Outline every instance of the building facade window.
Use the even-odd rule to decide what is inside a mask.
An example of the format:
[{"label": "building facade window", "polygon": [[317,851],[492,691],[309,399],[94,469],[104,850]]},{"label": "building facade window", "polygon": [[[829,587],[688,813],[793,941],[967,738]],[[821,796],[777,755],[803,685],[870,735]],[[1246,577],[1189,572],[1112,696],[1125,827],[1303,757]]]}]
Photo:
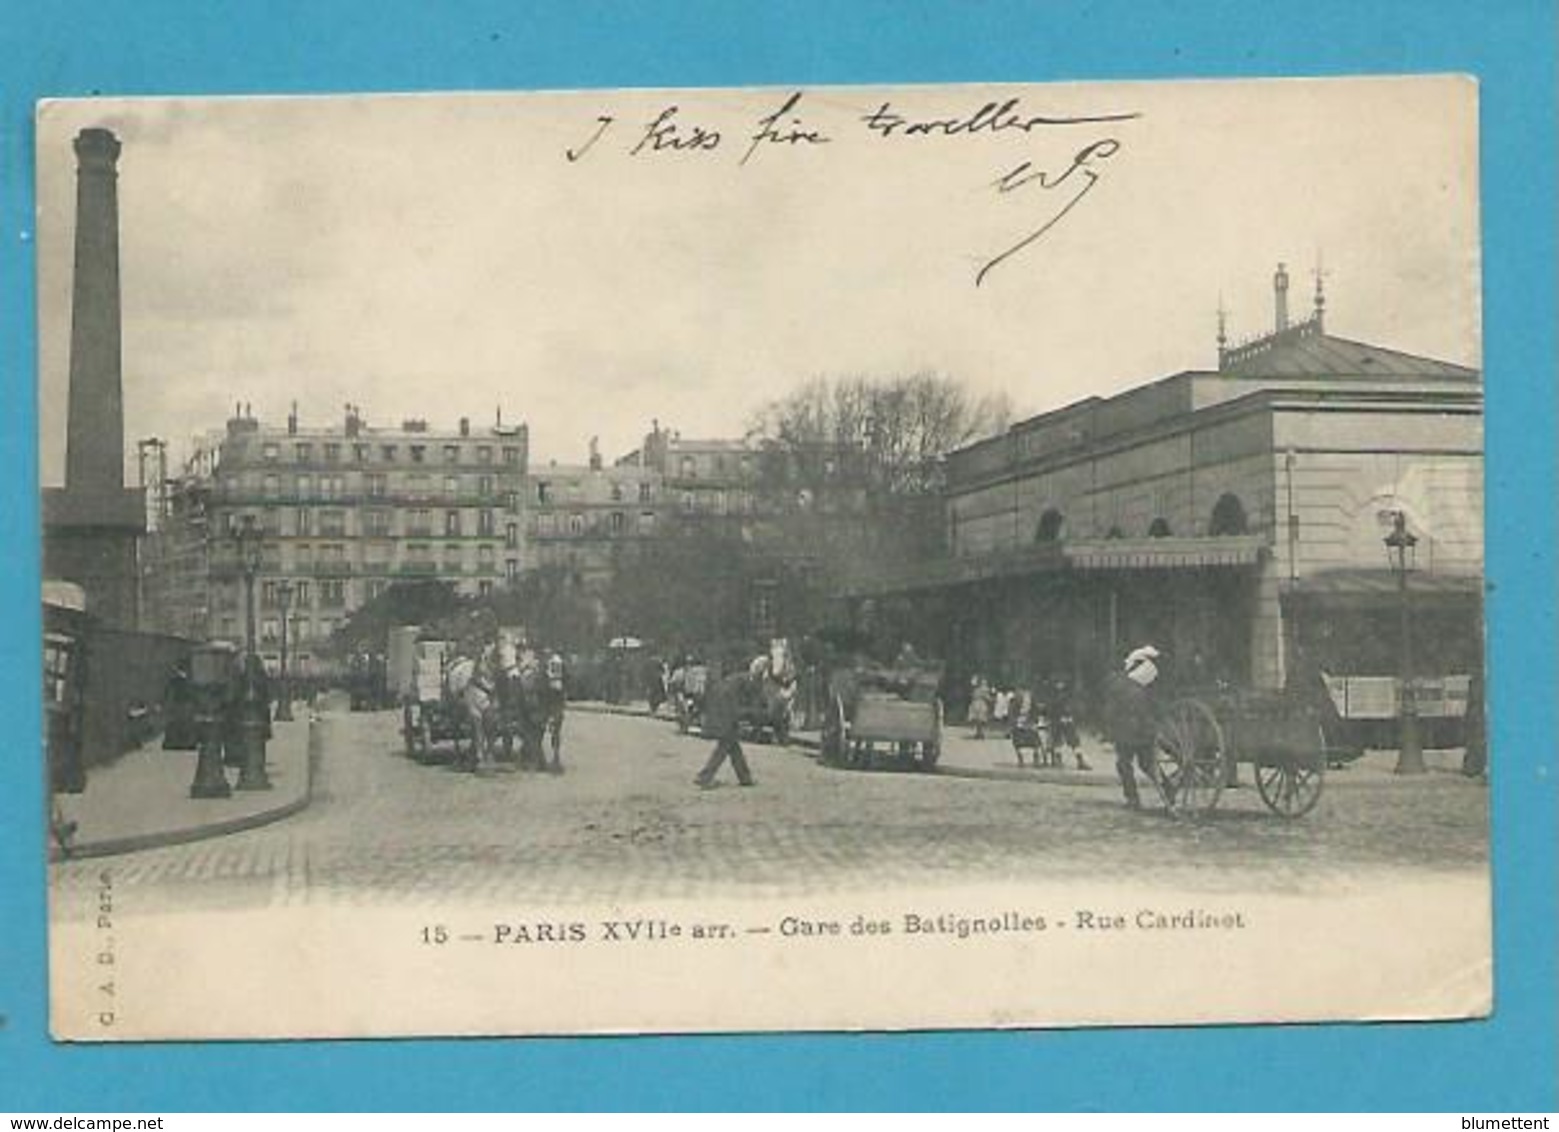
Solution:
[{"label": "building facade window", "polygon": [[275,474],[266,474],[263,480],[263,492],[266,499],[274,499],[278,497],[280,493],[280,477]]},{"label": "building facade window", "polygon": [[495,530],[495,523],[493,511],[484,509],[479,511],[477,515],[478,521],[477,532],[480,537],[493,537]]},{"label": "building facade window", "polygon": [[266,442],[262,447],[262,458],[267,462],[276,462],[279,458],[279,445],[275,442]]},{"label": "building facade window", "polygon": [[490,475],[483,475],[478,478],[478,493],[481,497],[486,498],[490,497],[494,494],[495,486],[495,479]]},{"label": "building facade window", "polygon": [[638,486],[638,498],[641,503],[653,501],[653,485],[649,482],[641,482]]},{"label": "building facade window", "polygon": [[307,500],[312,496],[313,488],[312,475],[301,473],[295,477],[295,489],[297,496],[300,500]]},{"label": "building facade window", "polygon": [[537,501],[543,504],[551,502],[552,494],[551,484],[546,481],[538,481],[536,485]]},{"label": "building facade window", "polygon": [[520,463],[520,449],[515,446],[504,446],[503,451],[504,464],[517,467]]},{"label": "building facade window", "polygon": [[325,510],[320,513],[319,520],[319,533],[324,536],[339,537],[346,535],[346,516],[344,511],[336,510]]},{"label": "building facade window", "polygon": [[568,521],[568,530],[571,535],[584,535],[586,526],[583,514],[577,512],[570,514]]},{"label": "building facade window", "polygon": [[388,480],[384,473],[367,473],[364,478],[365,490],[367,495],[374,498],[381,498],[387,495]]},{"label": "building facade window", "polygon": [[492,447],[488,445],[479,445],[476,450],[478,463],[484,465],[489,465],[492,463],[493,451]]},{"label": "building facade window", "polygon": [[432,533],[431,510],[418,508],[408,512],[406,529],[408,535],[426,537]]},{"label": "building facade window", "polygon": [[518,559],[514,558],[509,558],[505,560],[505,573],[506,579],[512,582],[518,578],[520,564]]},{"label": "building facade window", "polygon": [[650,535],[654,533],[656,516],[654,512],[640,512],[638,519],[638,530],[641,535]]},{"label": "building facade window", "polygon": [[444,446],[444,459],[446,464],[458,464],[460,461],[460,450],[458,445],[452,444]]},{"label": "building facade window", "polygon": [[346,585],[344,581],[339,579],[327,579],[320,582],[320,605],[324,608],[340,608],[346,604]]},{"label": "building facade window", "polygon": [[446,573],[455,574],[462,573],[464,566],[460,544],[448,544],[444,546],[443,557],[443,569]]},{"label": "building facade window", "polygon": [[381,446],[380,452],[382,461],[386,463],[392,463],[396,462],[398,451],[398,446],[393,444],[385,444]]},{"label": "building facade window", "polygon": [[295,462],[301,464],[306,464],[312,462],[312,444],[307,442],[297,442],[294,447]]},{"label": "building facade window", "polygon": [[338,443],[326,443],[324,446],[324,458],[327,463],[339,463],[341,455],[341,445]]},{"label": "building facade window", "polygon": [[311,512],[308,508],[296,508],[294,528],[297,535],[306,537],[312,533]]},{"label": "building facade window", "polygon": [[1224,493],[1216,502],[1213,509],[1208,530],[1209,535],[1214,537],[1243,535],[1248,533],[1248,518],[1244,507],[1238,497],[1231,493]]},{"label": "building facade window", "polygon": [[491,573],[494,568],[495,552],[493,546],[486,544],[479,546],[478,555],[479,567],[483,573]]},{"label": "building facade window", "polygon": [[366,510],[362,513],[363,518],[364,534],[370,537],[385,537],[391,535],[391,522],[392,512],[386,509],[379,508]]},{"label": "building facade window", "polygon": [[459,477],[451,475],[444,478],[443,485],[444,495],[448,498],[452,499],[458,496],[459,492]]},{"label": "building facade window", "polygon": [[458,537],[461,533],[460,512],[456,510],[447,510],[444,515],[444,534],[448,537]]},{"label": "building facade window", "polygon": [[614,535],[620,535],[626,530],[626,517],[623,512],[617,511],[612,511],[609,516],[608,525],[610,533]]},{"label": "building facade window", "polygon": [[425,446],[413,444],[409,448],[411,463],[420,464],[424,463],[425,457]]}]

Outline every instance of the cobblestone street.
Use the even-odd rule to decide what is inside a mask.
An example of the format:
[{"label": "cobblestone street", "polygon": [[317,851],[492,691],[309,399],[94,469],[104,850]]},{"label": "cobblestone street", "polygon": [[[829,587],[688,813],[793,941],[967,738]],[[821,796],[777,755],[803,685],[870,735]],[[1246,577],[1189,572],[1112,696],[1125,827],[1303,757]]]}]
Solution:
[{"label": "cobblestone street", "polygon": [[[88,888],[104,868],[138,909],[197,909],[270,903],[420,903],[460,900],[566,903],[725,894],[770,896],[931,884],[1047,879],[1163,884],[1186,892],[1342,893],[1383,872],[1405,876],[1481,870],[1487,862],[1487,789],[1453,775],[1367,782],[1334,773],[1316,811],[1294,823],[1269,815],[1250,786],[1227,793],[1210,821],[1192,822],[1126,811],[1114,786],[972,780],[942,775],[847,772],[821,767],[801,749],[746,745],[759,785],[741,790],[726,767],[719,788],[701,792],[690,782],[710,746],[663,721],[578,712],[567,719],[564,776],[517,773],[482,779],[410,760],[402,750],[397,714],[329,714],[312,805],[300,815],[271,827],[190,845],[52,866],[56,893]],[[86,902],[66,899],[57,910],[67,917]]]}]

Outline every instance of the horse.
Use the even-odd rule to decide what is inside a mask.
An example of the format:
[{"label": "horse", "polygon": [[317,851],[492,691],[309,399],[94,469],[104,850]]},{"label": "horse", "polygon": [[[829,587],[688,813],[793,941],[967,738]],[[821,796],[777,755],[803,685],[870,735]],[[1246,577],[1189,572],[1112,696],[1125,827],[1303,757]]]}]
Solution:
[{"label": "horse", "polygon": [[476,657],[462,656],[452,662],[445,673],[445,694],[472,739],[471,757],[460,759],[461,766],[481,774],[491,773],[493,766],[493,741],[498,730],[499,708],[492,652],[484,650]]},{"label": "horse", "polygon": [[[561,741],[566,703],[565,665],[562,656],[552,651],[543,662],[536,656],[531,664],[523,668],[521,677],[529,729],[528,742],[538,769],[546,769],[555,774],[562,774]],[[546,757],[546,748],[550,748],[551,758],[549,765]]]}]

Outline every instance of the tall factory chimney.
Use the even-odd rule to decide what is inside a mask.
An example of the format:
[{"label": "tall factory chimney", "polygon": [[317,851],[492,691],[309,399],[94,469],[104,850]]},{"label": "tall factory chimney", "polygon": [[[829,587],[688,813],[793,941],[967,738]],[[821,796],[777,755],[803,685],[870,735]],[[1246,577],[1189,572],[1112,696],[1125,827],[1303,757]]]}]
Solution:
[{"label": "tall factory chimney", "polygon": [[116,169],[121,144],[112,132],[101,128],[82,129],[74,141],[78,175],[69,378],[65,486],[44,491],[44,576],[76,582],[86,590],[88,609],[108,625],[134,629],[139,622],[138,543],[146,528],[143,491],[124,486],[125,441],[121,368],[121,321]]},{"label": "tall factory chimney", "polygon": [[124,444],[121,369],[121,323],[116,166],[121,147],[113,132],[100,128],[83,129],[73,143],[78,160],[72,326],[70,357],[65,489],[75,492],[111,492],[124,487]]}]

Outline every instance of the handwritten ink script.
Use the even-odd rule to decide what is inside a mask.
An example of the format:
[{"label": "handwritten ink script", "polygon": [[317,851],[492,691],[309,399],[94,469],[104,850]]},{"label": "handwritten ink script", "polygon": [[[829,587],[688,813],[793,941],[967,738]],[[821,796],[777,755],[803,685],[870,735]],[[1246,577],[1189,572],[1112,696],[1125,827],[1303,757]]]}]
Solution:
[{"label": "handwritten ink script", "polygon": [[968,113],[919,117],[884,101],[872,111],[832,122],[828,113],[803,105],[805,92],[793,90],[770,112],[737,128],[697,119],[678,104],[668,104],[645,120],[627,122],[610,113],[598,114],[580,143],[563,151],[569,164],[582,163],[594,153],[613,149],[630,160],[706,158],[739,150],[735,162],[743,168],[766,154],[813,150],[834,144],[899,145],[935,140],[956,140],[971,144],[989,140],[1022,145],[1066,131],[1085,133],[1085,140],[1074,148],[1064,143],[1061,158],[1026,156],[1011,164],[1010,152],[1001,158],[1000,174],[980,187],[1016,218],[1011,236],[994,252],[982,253],[973,279],[976,287],[983,285],[991,273],[1013,261],[1061,223],[1102,181],[1112,160],[1122,152],[1124,142],[1104,128],[1143,117],[1139,110],[1067,116],[1029,113],[1018,97],[986,102]]}]

